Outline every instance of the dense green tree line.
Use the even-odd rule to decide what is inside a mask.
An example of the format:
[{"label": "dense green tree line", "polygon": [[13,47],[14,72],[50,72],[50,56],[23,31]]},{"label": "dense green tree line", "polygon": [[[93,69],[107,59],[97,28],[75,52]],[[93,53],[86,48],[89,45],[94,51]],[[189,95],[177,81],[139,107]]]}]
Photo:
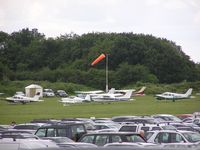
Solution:
[{"label": "dense green tree line", "polygon": [[110,87],[114,87],[119,88],[138,81],[142,82],[159,83],[175,83],[185,81],[196,81],[200,80],[200,69],[199,64],[196,64],[182,51],[180,46],[178,46],[173,42],[166,39],[157,38],[151,35],[136,34],[130,33],[92,33],[84,34],[80,36],[73,33],[62,35],[56,38],[46,38],[44,34],[39,33],[37,29],[30,30],[28,28],[9,34],[4,32],[0,32],[0,80],[45,80],[53,82],[61,81],[82,84],[96,88],[103,88],[105,84],[105,59],[93,67],[90,66],[91,62],[102,53],[108,54],[109,60],[109,80]]}]

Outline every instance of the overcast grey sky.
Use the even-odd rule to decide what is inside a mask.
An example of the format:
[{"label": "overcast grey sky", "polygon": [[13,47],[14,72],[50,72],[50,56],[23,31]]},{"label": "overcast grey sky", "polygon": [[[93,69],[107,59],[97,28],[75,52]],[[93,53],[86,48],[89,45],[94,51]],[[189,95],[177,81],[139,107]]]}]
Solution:
[{"label": "overcast grey sky", "polygon": [[20,30],[27,27],[30,29],[37,28],[40,33],[44,33],[48,37],[54,37],[59,36],[62,34],[73,32],[80,35],[84,33],[93,32],[131,32],[136,33],[151,34],[157,37],[166,38],[181,46],[183,51],[195,62],[200,62],[200,0],[0,0],[0,30],[9,33]]}]

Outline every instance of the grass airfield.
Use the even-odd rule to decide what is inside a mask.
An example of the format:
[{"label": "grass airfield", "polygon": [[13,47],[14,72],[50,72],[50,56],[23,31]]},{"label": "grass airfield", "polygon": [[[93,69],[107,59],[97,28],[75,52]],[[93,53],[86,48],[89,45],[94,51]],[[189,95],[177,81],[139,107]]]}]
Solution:
[{"label": "grass airfield", "polygon": [[100,103],[94,102],[88,103],[84,103],[70,104],[65,106],[64,107],[62,103],[58,102],[59,97],[49,98],[43,98],[44,102],[29,103],[24,105],[20,104],[14,104],[6,102],[2,97],[0,100],[0,124],[9,124],[13,121],[16,121],[18,123],[23,123],[28,122],[34,119],[47,118],[51,118],[58,119],[76,117],[97,117],[95,118],[102,117],[109,117],[123,115],[147,115],[164,113],[171,114],[194,113],[192,112],[200,111],[200,96],[195,96],[195,98],[189,99],[177,100],[174,102],[171,100],[157,100],[152,96],[142,96],[140,97],[134,97],[134,100],[130,101],[112,102]]}]

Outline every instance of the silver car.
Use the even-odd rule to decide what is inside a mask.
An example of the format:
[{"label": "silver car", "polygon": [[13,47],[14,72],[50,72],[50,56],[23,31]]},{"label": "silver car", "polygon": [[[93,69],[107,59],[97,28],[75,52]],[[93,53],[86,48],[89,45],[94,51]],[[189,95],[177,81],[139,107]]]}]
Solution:
[{"label": "silver car", "polygon": [[195,132],[187,131],[180,131],[166,130],[162,130],[160,131],[150,131],[145,134],[145,139],[146,137],[147,142],[154,143],[195,143],[199,141],[200,141],[200,134]]}]

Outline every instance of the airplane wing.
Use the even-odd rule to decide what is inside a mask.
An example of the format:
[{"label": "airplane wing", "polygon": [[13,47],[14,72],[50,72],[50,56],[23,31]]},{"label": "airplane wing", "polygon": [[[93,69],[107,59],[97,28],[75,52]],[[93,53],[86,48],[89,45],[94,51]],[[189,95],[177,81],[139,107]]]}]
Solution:
[{"label": "airplane wing", "polygon": [[105,92],[101,90],[97,90],[95,91],[75,91],[75,93],[80,94],[97,94]]}]

